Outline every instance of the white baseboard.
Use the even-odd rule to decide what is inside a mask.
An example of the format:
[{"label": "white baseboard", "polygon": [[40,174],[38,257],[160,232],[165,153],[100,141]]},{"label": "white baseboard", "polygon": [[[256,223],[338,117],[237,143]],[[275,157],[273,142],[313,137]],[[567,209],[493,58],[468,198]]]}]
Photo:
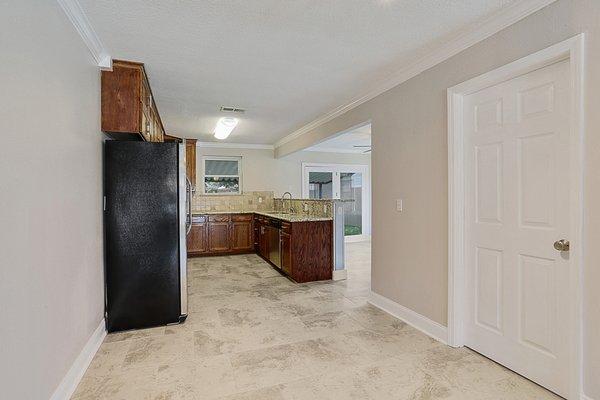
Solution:
[{"label": "white baseboard", "polygon": [[372,291],[370,293],[369,303],[403,321],[436,340],[445,344],[447,344],[448,331],[446,327],[419,314],[414,311],[403,306],[391,300]]},{"label": "white baseboard", "polygon": [[343,280],[347,279],[347,270],[345,269],[341,270],[333,270],[332,278],[334,281]]},{"label": "white baseboard", "polygon": [[51,400],[69,400],[76,389],[78,385],[103,341],[106,335],[105,321],[103,318],[99,325],[89,339],[86,344],[57,388],[50,399]]}]

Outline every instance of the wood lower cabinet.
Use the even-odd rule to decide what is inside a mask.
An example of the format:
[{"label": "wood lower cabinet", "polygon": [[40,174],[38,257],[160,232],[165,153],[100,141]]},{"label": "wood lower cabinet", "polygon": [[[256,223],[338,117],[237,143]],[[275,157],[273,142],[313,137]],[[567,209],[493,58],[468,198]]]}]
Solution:
[{"label": "wood lower cabinet", "polygon": [[207,229],[208,225],[206,216],[202,216],[198,217],[194,216],[192,219],[192,226],[186,240],[187,244],[187,252],[189,256],[198,256],[206,254],[208,251],[208,244]]},{"label": "wood lower cabinet", "polygon": [[331,279],[333,267],[333,221],[288,222],[256,214],[219,214],[204,216],[194,216],[195,223],[188,237],[188,254],[195,256],[238,254],[255,252],[295,281],[299,283]]},{"label": "wood lower cabinet", "polygon": [[260,256],[268,260],[269,258],[269,252],[270,250],[269,241],[268,222],[264,218],[260,217],[255,222],[258,226],[258,247],[256,251]]},{"label": "wood lower cabinet", "polygon": [[254,252],[254,235],[253,218],[252,214],[219,214],[217,215],[194,215],[192,221],[192,227],[187,238],[187,243],[188,255],[192,257],[199,256],[236,254],[249,253]]},{"label": "wood lower cabinet", "polygon": [[227,253],[231,250],[230,229],[230,216],[219,215],[217,216],[209,216],[208,231],[208,240],[209,244],[208,247],[209,253]]},{"label": "wood lower cabinet", "polygon": [[314,222],[295,222],[290,224],[288,233],[282,231],[282,237],[289,233],[289,249],[287,253],[282,250],[282,258],[289,257],[285,267],[281,266],[283,270],[289,269],[288,275],[295,281],[300,283],[323,280],[328,280],[332,279],[333,264],[333,225],[332,221],[316,221]]},{"label": "wood lower cabinet", "polygon": [[254,249],[253,230],[252,215],[233,215],[231,225],[231,250],[235,252],[246,251],[250,252]]}]

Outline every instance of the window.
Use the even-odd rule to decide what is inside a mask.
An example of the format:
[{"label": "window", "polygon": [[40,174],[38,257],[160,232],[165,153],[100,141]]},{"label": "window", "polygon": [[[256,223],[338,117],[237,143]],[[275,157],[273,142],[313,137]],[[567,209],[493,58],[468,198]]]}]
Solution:
[{"label": "window", "polygon": [[208,156],[203,158],[203,172],[204,170],[203,180],[204,194],[221,194],[230,195],[241,194],[241,157],[218,157]]}]

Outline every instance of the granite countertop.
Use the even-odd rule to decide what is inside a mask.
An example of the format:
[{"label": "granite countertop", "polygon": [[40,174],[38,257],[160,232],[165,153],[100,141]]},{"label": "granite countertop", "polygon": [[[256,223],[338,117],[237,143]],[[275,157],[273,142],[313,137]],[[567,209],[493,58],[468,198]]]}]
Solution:
[{"label": "granite countertop", "polygon": [[331,221],[334,219],[330,217],[323,217],[309,216],[301,214],[284,214],[274,211],[208,211],[200,212],[196,211],[191,213],[194,215],[208,215],[231,214],[256,214],[278,219],[287,222],[308,222],[327,221]]}]

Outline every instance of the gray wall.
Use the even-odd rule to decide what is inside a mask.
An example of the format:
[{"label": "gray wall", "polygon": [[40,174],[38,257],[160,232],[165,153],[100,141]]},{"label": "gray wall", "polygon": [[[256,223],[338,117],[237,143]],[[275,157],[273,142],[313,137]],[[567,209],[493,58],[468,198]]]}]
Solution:
[{"label": "gray wall", "polygon": [[0,3],[0,50],[0,120],[2,143],[0,147],[0,329],[0,397],[4,399],[48,399],[103,318],[102,222],[101,197],[102,188],[101,173],[102,135],[99,130],[99,72],[89,52],[56,1],[11,0]]},{"label": "gray wall", "polygon": [[[372,123],[373,251],[372,290],[440,323],[447,324],[447,219],[447,118],[446,89],[474,77],[580,33],[586,32],[586,115],[585,162],[584,293],[584,340],[585,388],[589,397],[600,399],[600,315],[600,245],[600,176],[597,172],[600,168],[600,65],[600,0],[559,0],[544,9],[427,71],[297,139],[282,146],[275,151],[278,156],[302,149],[333,134],[370,119]],[[394,211],[394,198],[405,198],[403,214]]]}]

